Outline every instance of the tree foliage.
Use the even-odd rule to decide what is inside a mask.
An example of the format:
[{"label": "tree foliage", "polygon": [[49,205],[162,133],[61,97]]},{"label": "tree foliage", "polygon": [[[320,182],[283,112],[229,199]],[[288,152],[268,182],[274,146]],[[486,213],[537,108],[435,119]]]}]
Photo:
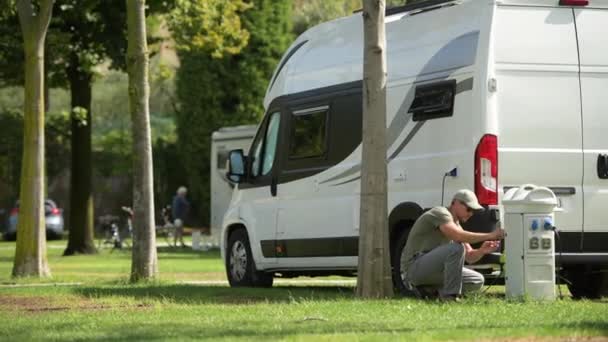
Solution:
[{"label": "tree foliage", "polygon": [[181,66],[177,73],[176,94],[179,105],[177,120],[178,144],[181,159],[187,174],[187,179],[183,182],[190,187],[198,224],[209,224],[209,218],[210,184],[209,186],[210,145],[211,133],[221,127],[257,122],[263,114],[262,102],[268,82],[281,56],[292,40],[290,17],[291,11],[291,0],[255,0],[250,2],[251,8],[245,10],[241,16],[242,28],[249,32],[248,44],[236,55],[224,54],[220,58],[207,48],[198,48],[194,46],[179,50]]},{"label": "tree foliage", "polygon": [[181,50],[193,50],[205,52],[216,58],[222,57],[225,53],[230,54],[237,54],[248,44],[249,32],[242,26],[241,15],[253,5],[242,0],[175,0],[175,6],[169,16],[174,38]]},{"label": "tree foliage", "polygon": [[[301,34],[309,28],[320,23],[341,17],[347,16],[362,8],[362,0],[356,0],[333,1],[321,0],[294,0],[294,12],[293,19],[294,25],[293,29],[295,34]],[[386,7],[398,6],[405,4],[408,0],[386,0]],[[414,2],[411,0],[408,2]]]}]

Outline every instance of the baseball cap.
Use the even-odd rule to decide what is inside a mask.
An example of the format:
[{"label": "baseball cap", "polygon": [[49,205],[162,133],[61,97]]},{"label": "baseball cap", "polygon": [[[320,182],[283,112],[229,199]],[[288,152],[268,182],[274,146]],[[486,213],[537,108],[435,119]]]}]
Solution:
[{"label": "baseball cap", "polygon": [[463,203],[468,207],[474,210],[480,210],[484,208],[480,205],[476,196],[472,191],[466,189],[462,189],[457,192],[454,196],[454,200],[457,200]]}]

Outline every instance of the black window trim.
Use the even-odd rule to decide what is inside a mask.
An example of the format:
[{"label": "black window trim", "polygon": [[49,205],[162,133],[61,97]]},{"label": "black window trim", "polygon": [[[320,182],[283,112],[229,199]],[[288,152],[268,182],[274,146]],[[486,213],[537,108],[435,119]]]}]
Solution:
[{"label": "black window trim", "polygon": [[[447,81],[443,81],[419,85],[416,87],[414,100],[408,112],[413,114],[413,121],[416,122],[444,118],[453,116],[455,103],[457,80],[449,80]],[[426,91],[435,88],[439,88],[442,87],[450,87],[452,92],[451,102],[447,105],[428,106],[420,108],[414,108],[414,105],[419,95],[419,92]]]},{"label": "black window trim", "polygon": [[[330,115],[330,105],[329,104],[325,105],[322,105],[301,109],[291,111],[289,135],[289,141],[287,151],[287,156],[288,161],[313,160],[322,160],[327,159],[329,148],[329,137]],[[291,139],[294,128],[295,130],[294,124],[293,117],[303,116],[316,114],[319,113],[325,113],[325,134],[324,139],[325,143],[323,153],[319,155],[300,157],[295,157],[291,156],[290,152],[291,146]]]}]

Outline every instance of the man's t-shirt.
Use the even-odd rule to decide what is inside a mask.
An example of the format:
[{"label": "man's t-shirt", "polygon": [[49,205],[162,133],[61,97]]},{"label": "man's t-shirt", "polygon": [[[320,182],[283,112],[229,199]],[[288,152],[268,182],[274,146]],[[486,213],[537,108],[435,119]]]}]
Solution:
[{"label": "man's t-shirt", "polygon": [[440,231],[439,226],[450,222],[456,222],[449,210],[443,207],[435,207],[421,215],[415,223],[409,234],[405,249],[405,257],[408,262],[405,266],[406,270],[409,266],[410,262],[415,254],[421,252],[427,252],[441,245],[449,242],[450,240]]}]

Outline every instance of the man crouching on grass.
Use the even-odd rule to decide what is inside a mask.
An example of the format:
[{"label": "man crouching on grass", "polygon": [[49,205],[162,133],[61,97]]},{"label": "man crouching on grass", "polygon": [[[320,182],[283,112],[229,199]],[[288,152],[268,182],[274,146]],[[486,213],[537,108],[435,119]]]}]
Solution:
[{"label": "man crouching on grass", "polygon": [[[483,209],[473,192],[469,190],[460,190],[455,195],[449,208],[435,207],[421,215],[411,229],[404,251],[406,278],[406,283],[415,293],[417,288],[429,288],[438,290],[439,298],[443,300],[457,300],[463,293],[472,292],[480,290],[484,283],[483,275],[473,270],[464,267],[464,263],[475,263],[485,255],[497,250],[500,242],[504,237],[504,230],[499,228],[490,233],[476,233],[463,230],[460,224],[465,222],[473,216],[474,211]],[[483,242],[479,249],[473,249],[470,244]]]}]

